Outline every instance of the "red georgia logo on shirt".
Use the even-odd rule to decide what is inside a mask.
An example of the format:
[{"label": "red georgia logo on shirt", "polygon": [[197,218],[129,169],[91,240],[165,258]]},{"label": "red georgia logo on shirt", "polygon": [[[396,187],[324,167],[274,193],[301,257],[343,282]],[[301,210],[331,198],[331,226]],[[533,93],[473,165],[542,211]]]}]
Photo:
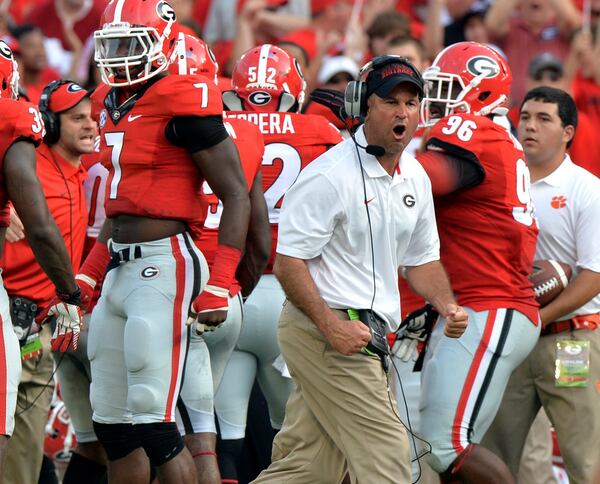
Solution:
[{"label": "red georgia logo on shirt", "polygon": [[561,195],[562,196],[556,196],[552,197],[551,201],[551,205],[554,209],[558,209],[566,207],[567,198],[566,197]]}]

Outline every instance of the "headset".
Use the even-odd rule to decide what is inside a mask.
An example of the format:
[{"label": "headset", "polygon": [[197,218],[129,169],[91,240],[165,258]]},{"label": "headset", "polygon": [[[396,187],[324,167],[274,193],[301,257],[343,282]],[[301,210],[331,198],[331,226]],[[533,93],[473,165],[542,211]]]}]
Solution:
[{"label": "headset", "polygon": [[50,99],[52,94],[60,87],[66,84],[74,84],[79,86],[79,84],[70,80],[55,80],[50,83],[43,89],[39,103],[39,108],[46,131],[44,138],[44,142],[49,145],[52,145],[57,143],[60,137],[60,120],[59,113],[56,113],[49,108]]},{"label": "headset", "polygon": [[384,55],[375,58],[363,66],[359,72],[357,81],[353,81],[349,82],[346,88],[344,98],[344,105],[346,114],[352,118],[365,118],[367,110],[367,84],[366,79],[372,70],[378,70],[387,65],[400,63],[410,68],[416,76],[422,81],[421,73],[404,57],[393,55]]}]

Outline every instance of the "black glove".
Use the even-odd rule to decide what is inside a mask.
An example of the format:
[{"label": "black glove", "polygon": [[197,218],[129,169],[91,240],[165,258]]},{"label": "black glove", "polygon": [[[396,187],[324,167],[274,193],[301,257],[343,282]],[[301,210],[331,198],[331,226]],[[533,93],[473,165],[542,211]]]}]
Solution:
[{"label": "black glove", "polygon": [[439,316],[439,314],[431,304],[426,304],[425,306],[410,313],[401,323],[400,327],[396,333],[397,338],[392,348],[393,355],[405,362],[411,360],[416,361],[418,356],[418,342],[427,340],[432,331],[433,327]]}]

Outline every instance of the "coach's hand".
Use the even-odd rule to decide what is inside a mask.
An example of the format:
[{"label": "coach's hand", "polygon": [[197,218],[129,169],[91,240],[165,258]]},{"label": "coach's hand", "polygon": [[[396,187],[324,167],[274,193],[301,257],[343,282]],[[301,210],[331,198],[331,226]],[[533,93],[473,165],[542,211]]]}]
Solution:
[{"label": "coach's hand", "polygon": [[327,331],[325,336],[333,348],[337,350],[341,354],[349,356],[356,353],[360,352],[362,348],[368,344],[371,339],[370,331],[366,325],[359,321],[342,320],[337,318],[333,312],[327,323]]},{"label": "coach's hand", "polygon": [[459,338],[466,331],[468,324],[468,314],[463,308],[454,304],[449,304],[446,311],[445,318],[446,323],[444,329],[445,336],[452,338]]}]

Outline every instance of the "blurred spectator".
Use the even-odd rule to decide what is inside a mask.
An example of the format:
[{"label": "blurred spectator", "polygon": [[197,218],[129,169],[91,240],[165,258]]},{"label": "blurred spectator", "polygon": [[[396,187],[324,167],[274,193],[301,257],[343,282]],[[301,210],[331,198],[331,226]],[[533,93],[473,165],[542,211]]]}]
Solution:
[{"label": "blurred spectator", "polygon": [[428,61],[425,55],[423,45],[416,39],[410,36],[399,36],[391,39],[383,53],[387,55],[398,55],[407,58],[421,73],[429,65]]},{"label": "blurred spectator", "polygon": [[43,89],[48,83],[61,77],[60,73],[48,66],[47,54],[44,45],[44,38],[40,29],[32,25],[28,24],[15,28],[13,33],[17,41],[17,48],[14,52],[18,62],[20,79],[20,86],[24,88],[27,96],[31,102],[37,104]]},{"label": "blurred spectator", "polygon": [[383,54],[390,40],[395,37],[402,36],[406,36],[410,34],[410,22],[406,15],[393,11],[387,11],[381,13],[375,18],[370,26],[365,30],[368,37],[368,49],[373,57],[379,56]]},{"label": "blurred spectator", "polygon": [[469,40],[479,41],[487,44],[488,40],[483,41],[470,38],[466,35],[467,28],[473,29],[473,24],[477,25],[477,20],[484,17],[487,10],[493,1],[491,0],[448,0],[441,2],[446,4],[446,12],[451,19],[444,25],[444,45],[446,46],[458,42]]},{"label": "blurred spectator", "polygon": [[288,54],[296,59],[300,65],[302,70],[305,74],[312,60],[316,57],[317,53],[316,32],[311,29],[303,29],[294,31],[276,41],[276,45],[286,51]]},{"label": "blurred spectator", "polygon": [[[317,79],[318,82],[317,87],[331,89],[344,93],[348,82],[355,80],[359,72],[359,67],[351,58],[344,56],[324,57]],[[303,113],[323,116],[331,123],[343,132],[344,135],[349,127],[341,120],[327,107],[315,102],[311,101],[310,96],[304,107]]]},{"label": "blurred spectator", "polygon": [[485,24],[490,35],[491,40],[496,42],[505,52],[513,74],[513,81],[511,91],[511,104],[519,104],[525,93],[525,82],[529,63],[534,56],[542,52],[550,52],[563,60],[567,57],[569,50],[569,38],[581,24],[581,16],[571,0],[504,0],[494,2],[486,14]]},{"label": "blurred spectator", "polygon": [[99,26],[101,15],[106,5],[106,0],[45,0],[34,9],[33,8],[26,21],[39,27],[47,38],[55,38],[61,41],[63,49],[67,50],[71,49],[69,42],[65,35],[65,28],[74,30],[81,43],[85,42]]},{"label": "blurred spectator", "polygon": [[268,0],[220,0],[214,1],[210,7],[203,31],[203,38],[213,49],[224,74],[230,73],[233,66],[242,53],[255,46],[264,43],[269,43],[291,31],[307,27],[310,19],[309,13],[308,0],[290,0],[286,1]]}]

